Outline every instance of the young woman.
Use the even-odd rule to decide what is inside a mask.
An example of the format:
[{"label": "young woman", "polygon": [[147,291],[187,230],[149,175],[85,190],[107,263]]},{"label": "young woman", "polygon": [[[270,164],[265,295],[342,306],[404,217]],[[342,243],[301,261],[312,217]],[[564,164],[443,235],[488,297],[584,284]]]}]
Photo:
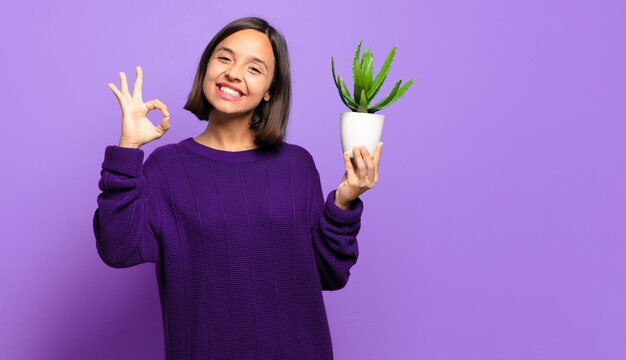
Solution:
[{"label": "young woman", "polygon": [[[167,106],[157,99],[143,102],[141,93],[143,74],[139,66],[131,95],[124,72],[120,73],[120,89],[109,83],[122,108],[122,132],[119,144],[106,147],[99,185],[98,207],[94,214],[93,225],[98,253],[107,266],[124,268],[147,262],[155,263],[164,327],[166,358],[174,359],[332,359],[332,344],[321,290],[343,289],[358,256],[357,238],[364,204],[358,196],[376,185],[382,142],[372,158],[365,149],[354,148],[355,159],[344,153],[346,170],[338,187],[324,199],[318,171],[310,153],[302,147],[284,142],[291,95],[291,89],[287,47],[283,36],[261,18],[243,18],[230,23],[217,33],[205,49],[185,108],[207,123],[206,130],[197,136],[157,147],[144,162],[141,146],[162,136],[170,127]],[[165,116],[156,128],[148,119],[147,112],[159,109]]]}]

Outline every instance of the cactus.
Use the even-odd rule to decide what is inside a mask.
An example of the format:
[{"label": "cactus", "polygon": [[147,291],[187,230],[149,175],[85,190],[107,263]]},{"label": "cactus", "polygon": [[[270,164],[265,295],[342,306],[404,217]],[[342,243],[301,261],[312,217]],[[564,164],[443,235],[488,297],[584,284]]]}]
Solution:
[{"label": "cactus", "polygon": [[397,81],[391,92],[385,97],[373,106],[369,106],[374,98],[378,93],[387,76],[397,48],[396,46],[390,51],[379,73],[373,79],[373,55],[368,48],[365,49],[362,57],[360,60],[361,47],[362,41],[359,41],[352,65],[353,89],[353,98],[350,94],[343,78],[335,73],[334,57],[331,56],[332,72],[334,81],[342,101],[350,109],[355,112],[374,113],[389,106],[398,100],[408,89],[412,85],[416,78],[411,79],[401,87],[402,80]]}]

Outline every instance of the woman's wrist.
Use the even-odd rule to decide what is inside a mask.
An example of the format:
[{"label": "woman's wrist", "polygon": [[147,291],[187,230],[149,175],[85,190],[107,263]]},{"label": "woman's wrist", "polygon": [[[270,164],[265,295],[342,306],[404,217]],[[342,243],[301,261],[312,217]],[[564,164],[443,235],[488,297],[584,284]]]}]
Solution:
[{"label": "woman's wrist", "polygon": [[352,203],[351,202],[347,204],[344,203],[339,201],[337,197],[337,193],[335,193],[335,197],[334,202],[337,207],[342,209],[345,210],[349,210],[351,206]]},{"label": "woman's wrist", "polygon": [[120,141],[118,145],[119,147],[130,148],[138,149],[140,146],[140,145],[132,143],[124,142]]}]

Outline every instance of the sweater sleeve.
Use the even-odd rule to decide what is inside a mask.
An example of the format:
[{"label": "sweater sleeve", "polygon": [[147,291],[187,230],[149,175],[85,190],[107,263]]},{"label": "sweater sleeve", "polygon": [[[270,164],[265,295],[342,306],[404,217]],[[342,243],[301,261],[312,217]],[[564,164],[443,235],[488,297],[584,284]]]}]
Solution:
[{"label": "sweater sleeve", "polygon": [[158,170],[155,158],[151,154],[142,166],[144,153],[141,149],[126,148],[112,145],[106,147],[104,160],[102,164],[101,177],[98,184],[101,191],[97,199],[98,206],[93,217],[93,228],[96,240],[96,248],[101,259],[108,265],[115,268],[125,268],[148,262],[156,262],[160,254],[158,241],[160,225],[159,195],[155,193],[154,180]]},{"label": "sweater sleeve", "polygon": [[312,240],[318,272],[323,290],[337,290],[343,288],[347,283],[350,273],[350,268],[356,263],[358,256],[358,250],[357,235],[360,229],[360,221],[363,208],[363,201],[359,198],[354,200],[349,210],[345,210],[336,206],[334,202],[336,190],[331,191],[324,202],[319,173],[314,162],[311,161],[308,178],[309,198],[309,229]]}]

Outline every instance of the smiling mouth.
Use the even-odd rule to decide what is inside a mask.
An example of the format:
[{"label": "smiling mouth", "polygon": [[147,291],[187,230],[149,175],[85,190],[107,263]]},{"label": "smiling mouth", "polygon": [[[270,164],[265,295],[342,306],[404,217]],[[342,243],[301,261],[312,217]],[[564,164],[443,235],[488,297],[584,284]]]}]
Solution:
[{"label": "smiling mouth", "polygon": [[244,95],[243,94],[235,90],[224,86],[219,86],[218,84],[217,88],[220,92],[231,97],[236,98],[240,98]]}]

